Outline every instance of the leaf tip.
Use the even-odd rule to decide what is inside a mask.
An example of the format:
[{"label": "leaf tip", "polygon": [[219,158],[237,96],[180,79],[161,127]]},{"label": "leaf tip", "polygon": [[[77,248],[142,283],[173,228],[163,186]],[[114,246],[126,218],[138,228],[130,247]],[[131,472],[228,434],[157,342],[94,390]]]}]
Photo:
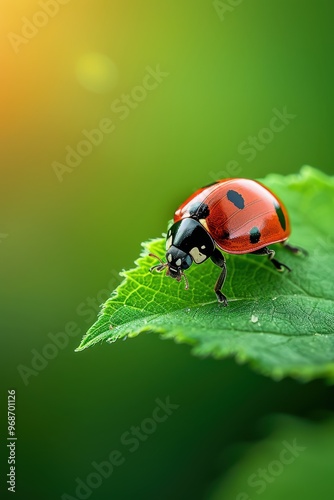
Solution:
[{"label": "leaf tip", "polygon": [[82,340],[78,347],[77,346],[74,350],[74,352],[80,352],[87,348],[89,346],[85,345],[84,340]]}]

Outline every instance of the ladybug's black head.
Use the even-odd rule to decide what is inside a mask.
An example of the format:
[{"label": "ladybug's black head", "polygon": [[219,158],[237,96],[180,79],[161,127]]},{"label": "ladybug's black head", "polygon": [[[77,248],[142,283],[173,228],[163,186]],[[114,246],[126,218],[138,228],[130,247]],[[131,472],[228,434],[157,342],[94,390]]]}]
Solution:
[{"label": "ladybug's black head", "polygon": [[186,290],[188,287],[188,281],[183,271],[190,267],[193,262],[199,264],[203,262],[212,255],[215,245],[211,237],[203,226],[197,220],[190,218],[185,218],[173,224],[167,233],[166,246],[166,264],[159,259],[161,263],[151,268],[159,272],[166,268],[166,275],[167,275],[179,281],[184,277],[186,282]]},{"label": "ladybug's black head", "polygon": [[188,254],[176,247],[176,246],[172,245],[167,251],[166,255],[167,263],[167,268],[166,275],[167,275],[180,281],[183,275],[183,271],[189,268],[193,261],[192,257]]},{"label": "ladybug's black head", "polygon": [[160,264],[154,266],[149,270],[151,271],[155,270],[159,272],[166,268],[166,275],[171,277],[179,281],[184,277],[186,284],[186,289],[188,289],[188,281],[183,271],[189,268],[193,261],[191,256],[178,248],[172,245],[167,251],[166,256],[167,262],[164,263],[159,257],[153,254],[148,254],[151,256],[156,258],[160,260]]}]

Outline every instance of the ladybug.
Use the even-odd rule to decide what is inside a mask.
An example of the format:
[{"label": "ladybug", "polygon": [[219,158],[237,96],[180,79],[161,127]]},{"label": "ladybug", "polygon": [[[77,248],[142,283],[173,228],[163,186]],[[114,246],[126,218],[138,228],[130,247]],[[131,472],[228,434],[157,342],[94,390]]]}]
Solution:
[{"label": "ladybug", "polygon": [[149,255],[158,259],[161,263],[149,269],[161,272],[165,267],[167,275],[179,281],[184,277],[186,283],[185,288],[189,289],[187,277],[184,273],[193,263],[201,264],[209,258],[222,270],[214,287],[218,302],[227,305],[227,299],[221,290],[224,284],[227,272],[225,259],[221,251],[231,254],[251,254],[267,256],[278,271],[291,270],[288,266],[275,259],[275,251],[267,246],[278,242],[294,253],[306,253],[303,249],[289,245],[287,241],[290,234],[290,225],[288,213],[282,202],[266,187],[259,182],[254,180],[238,178],[220,180],[198,190],[183,203],[176,211],[174,215],[174,223],[168,231],[166,239],[166,263],[154,254]]}]

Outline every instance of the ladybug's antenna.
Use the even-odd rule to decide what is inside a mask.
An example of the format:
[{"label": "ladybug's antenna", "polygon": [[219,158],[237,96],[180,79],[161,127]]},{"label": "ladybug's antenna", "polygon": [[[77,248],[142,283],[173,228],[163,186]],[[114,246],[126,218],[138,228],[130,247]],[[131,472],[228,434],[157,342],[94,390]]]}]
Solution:
[{"label": "ladybug's antenna", "polygon": [[160,264],[153,266],[150,268],[150,272],[152,272],[154,270],[158,271],[156,272],[161,272],[168,264],[163,262],[161,259],[161,258],[154,254],[150,253],[149,252],[149,256],[158,259],[160,262]]}]

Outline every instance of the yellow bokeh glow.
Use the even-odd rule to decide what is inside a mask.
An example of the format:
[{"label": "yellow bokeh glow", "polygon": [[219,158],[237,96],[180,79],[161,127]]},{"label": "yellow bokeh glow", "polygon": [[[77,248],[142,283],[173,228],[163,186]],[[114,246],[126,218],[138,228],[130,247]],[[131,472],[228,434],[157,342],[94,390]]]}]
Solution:
[{"label": "yellow bokeh glow", "polygon": [[113,61],[108,56],[94,52],[89,52],[82,55],[78,60],[76,66],[76,76],[78,81],[85,89],[95,93],[103,94],[109,92],[116,87],[118,80],[118,69]]}]

